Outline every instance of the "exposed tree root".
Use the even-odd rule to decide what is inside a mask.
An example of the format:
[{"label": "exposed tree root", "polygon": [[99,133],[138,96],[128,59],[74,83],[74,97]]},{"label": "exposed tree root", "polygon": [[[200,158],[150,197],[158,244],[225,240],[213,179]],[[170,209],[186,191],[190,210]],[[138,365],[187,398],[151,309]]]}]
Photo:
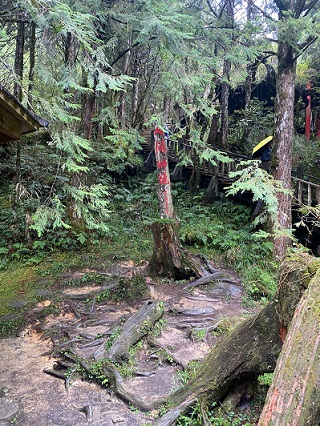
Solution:
[{"label": "exposed tree root", "polygon": [[157,302],[148,301],[132,316],[128,320],[124,325],[121,333],[114,342],[107,355],[110,360],[118,362],[121,362],[129,358],[129,349],[143,337],[149,333],[155,323],[162,317],[164,310],[161,303]]}]

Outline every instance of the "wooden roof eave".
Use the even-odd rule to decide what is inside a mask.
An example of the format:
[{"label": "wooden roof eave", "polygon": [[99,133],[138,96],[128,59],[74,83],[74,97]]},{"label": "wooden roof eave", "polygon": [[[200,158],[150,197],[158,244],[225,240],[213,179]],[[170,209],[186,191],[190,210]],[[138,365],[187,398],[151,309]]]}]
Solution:
[{"label": "wooden roof eave", "polygon": [[21,136],[38,130],[42,127],[47,127],[49,123],[48,121],[38,116],[24,108],[15,98],[0,85],[0,143],[16,140],[20,138]]}]

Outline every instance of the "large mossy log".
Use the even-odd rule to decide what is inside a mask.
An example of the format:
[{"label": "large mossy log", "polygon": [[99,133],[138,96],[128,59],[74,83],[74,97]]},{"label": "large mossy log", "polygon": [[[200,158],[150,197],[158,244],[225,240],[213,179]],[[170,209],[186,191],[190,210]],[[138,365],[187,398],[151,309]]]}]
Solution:
[{"label": "large mossy log", "polygon": [[[155,422],[153,426],[172,426],[181,412],[180,407],[187,407],[186,401],[193,401],[199,398],[208,402],[219,401],[233,388],[235,384],[247,381],[263,373],[274,371],[275,366],[282,347],[281,341],[292,318],[299,300],[320,266],[320,260],[303,253],[288,257],[283,264],[281,269],[279,290],[276,299],[271,302],[258,314],[252,318],[245,321],[236,328],[215,347],[211,351],[203,363],[198,373],[193,380],[181,388],[169,395],[168,399],[172,405],[176,407]],[[297,423],[297,426],[311,426],[311,423],[301,424]],[[287,426],[286,422],[276,425]],[[303,352],[303,345],[298,351]]]},{"label": "large mossy log", "polygon": [[259,421],[259,426],[314,426],[319,424],[320,420],[320,270],[318,270],[301,299],[296,309],[292,320],[276,367],[272,384],[268,392],[265,405]]}]

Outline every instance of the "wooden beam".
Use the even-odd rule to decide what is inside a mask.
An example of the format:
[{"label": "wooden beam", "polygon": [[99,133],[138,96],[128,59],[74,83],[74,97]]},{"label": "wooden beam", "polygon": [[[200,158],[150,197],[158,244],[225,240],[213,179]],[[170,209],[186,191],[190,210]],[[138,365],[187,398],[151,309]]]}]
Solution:
[{"label": "wooden beam", "polygon": [[0,142],[7,141],[8,141],[8,138],[18,139],[21,137],[22,131],[22,123],[17,117],[13,115],[7,110],[2,106],[0,104]]}]

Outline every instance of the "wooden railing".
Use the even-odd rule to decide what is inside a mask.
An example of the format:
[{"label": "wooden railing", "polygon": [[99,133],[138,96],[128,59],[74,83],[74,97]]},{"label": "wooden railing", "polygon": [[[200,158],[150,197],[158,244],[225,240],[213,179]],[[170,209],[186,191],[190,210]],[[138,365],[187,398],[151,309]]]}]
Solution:
[{"label": "wooden railing", "polygon": [[[249,159],[245,156],[236,154],[228,151],[224,151],[225,155],[232,159],[228,162],[224,162],[216,160],[216,165],[212,164],[212,162],[205,159],[201,159],[201,163],[199,166],[202,173],[207,176],[217,176],[221,178],[229,178],[230,172],[234,172],[242,168],[241,161]],[[189,159],[189,163],[185,166],[192,168],[194,163],[194,162],[198,161],[199,155],[191,141],[187,140],[178,140],[176,141],[170,141],[168,148],[168,157],[171,162],[177,163],[181,161],[181,158],[186,157]]]},{"label": "wooden railing", "polygon": [[320,185],[317,184],[308,180],[305,180],[300,178],[292,177],[294,185],[295,191],[295,196],[296,200],[299,205],[305,205],[309,207],[320,204]]},{"label": "wooden railing", "polygon": [[[298,174],[294,173],[292,177],[292,186],[294,190],[294,202],[299,205],[305,205],[309,207],[320,204],[320,179],[303,173],[300,171]],[[207,176],[216,177],[220,180],[230,180],[230,172],[234,172],[245,168],[241,165],[241,161],[248,160],[248,157],[227,151],[225,151],[226,156],[227,156],[233,160],[227,163],[219,161],[216,161],[216,165],[213,165],[212,162],[204,159],[201,160],[200,169],[203,175]],[[188,157],[189,161],[185,167],[189,168],[193,168],[193,164],[198,161],[199,155],[192,143],[192,141],[182,138],[178,140],[170,140],[168,146],[168,159],[174,163],[179,163],[183,157]],[[149,144],[152,151],[152,143]]]}]

